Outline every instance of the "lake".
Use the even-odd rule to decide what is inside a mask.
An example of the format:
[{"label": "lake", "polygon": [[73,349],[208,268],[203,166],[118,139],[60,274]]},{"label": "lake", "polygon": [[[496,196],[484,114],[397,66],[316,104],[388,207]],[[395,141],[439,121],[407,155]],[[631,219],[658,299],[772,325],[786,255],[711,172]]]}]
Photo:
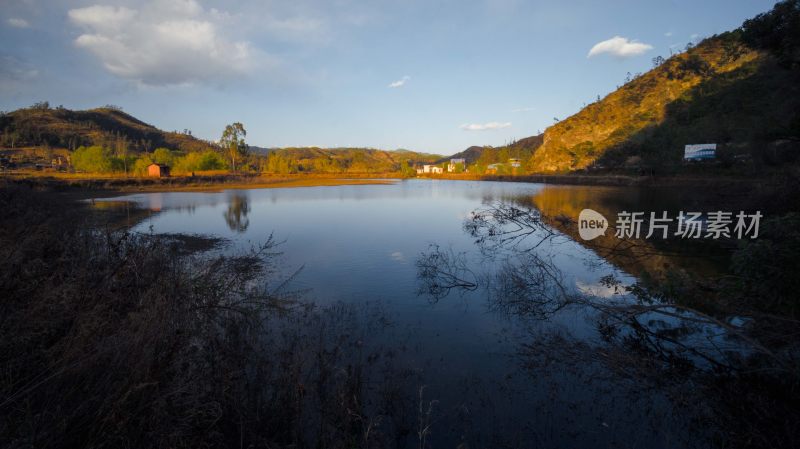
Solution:
[{"label": "lake", "polygon": [[[683,265],[679,258],[617,259],[577,238],[565,224],[587,206],[608,215],[623,210],[678,210],[685,206],[674,190],[560,186],[520,183],[406,180],[392,184],[188,192],[137,193],[98,201],[126,201],[150,212],[147,218],[132,224],[135,232],[162,234],[192,234],[221,237],[227,242],[211,253],[241,254],[273,237],[280,242],[275,285],[288,278],[287,289],[321,308],[345,304],[359,311],[359,324],[351,329],[365,345],[396,346],[398,363],[414,372],[413,388],[432,415],[429,440],[433,447],[481,446],[564,447],[647,447],[704,446],[712,433],[694,423],[704,411],[675,397],[687,392],[674,384],[661,385],[639,372],[640,364],[658,363],[658,355],[644,350],[638,359],[631,358],[631,347],[652,346],[651,334],[643,338],[629,326],[614,327],[616,333],[608,336],[609,320],[615,313],[604,306],[636,302],[629,290],[643,270],[656,272],[668,265],[715,271],[724,263],[713,256],[690,259]],[[700,328],[701,340],[684,333],[682,343],[692,347],[712,342],[714,346],[731,344],[708,327]],[[673,320],[644,314],[636,318],[664,328],[680,325]],[[674,350],[676,342],[659,344],[662,351]],[[380,321],[379,330],[368,321]]]}]

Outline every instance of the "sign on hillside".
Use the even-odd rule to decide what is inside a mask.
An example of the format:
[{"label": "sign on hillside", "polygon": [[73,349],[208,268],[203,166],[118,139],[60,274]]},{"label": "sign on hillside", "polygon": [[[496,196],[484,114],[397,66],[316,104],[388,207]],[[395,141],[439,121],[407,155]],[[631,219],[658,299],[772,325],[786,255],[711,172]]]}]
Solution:
[{"label": "sign on hillside", "polygon": [[717,145],[715,144],[694,144],[692,145],[686,145],[685,148],[684,161],[697,161],[714,159]]}]

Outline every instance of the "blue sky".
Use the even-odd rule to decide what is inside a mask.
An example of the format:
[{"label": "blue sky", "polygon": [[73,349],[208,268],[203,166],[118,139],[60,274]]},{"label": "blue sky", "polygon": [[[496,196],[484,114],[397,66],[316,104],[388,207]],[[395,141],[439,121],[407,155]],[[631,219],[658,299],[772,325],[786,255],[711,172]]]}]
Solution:
[{"label": "blue sky", "polygon": [[620,85],[628,73],[648,71],[653,57],[682,49],[689,42],[740,26],[742,21],[772,7],[774,0],[548,1],[498,0],[467,1],[236,0],[232,1],[176,0],[0,0],[0,110],[11,110],[43,100],[77,110],[114,103],[142,120],[166,130],[190,129],[198,137],[216,140],[227,123],[240,120],[248,130],[248,143],[261,146],[361,146],[451,154],[472,145],[498,145],[536,133]]}]

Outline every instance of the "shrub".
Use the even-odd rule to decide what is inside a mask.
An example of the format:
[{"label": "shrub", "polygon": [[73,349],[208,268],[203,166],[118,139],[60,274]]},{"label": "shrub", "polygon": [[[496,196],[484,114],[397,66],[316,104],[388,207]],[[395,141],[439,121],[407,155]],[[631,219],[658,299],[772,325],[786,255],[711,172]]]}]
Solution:
[{"label": "shrub", "polygon": [[76,149],[72,156],[72,165],[77,170],[92,173],[108,173],[113,170],[113,166],[111,158],[108,152],[103,148],[99,146],[92,146],[88,147],[80,147]]},{"label": "shrub", "polygon": [[189,153],[182,157],[178,158],[175,162],[175,171],[180,172],[209,171],[207,170],[220,170],[225,169],[227,165],[223,157],[214,151],[209,150],[202,153],[196,152]]},{"label": "shrub", "polygon": [[158,164],[164,164],[170,166],[174,165],[174,160],[175,158],[172,152],[167,148],[157,148],[153,153],[152,157],[152,161]]},{"label": "shrub", "polygon": [[138,176],[141,176],[147,174],[147,167],[153,163],[152,159],[148,155],[144,155],[135,160],[133,168],[133,173]]}]

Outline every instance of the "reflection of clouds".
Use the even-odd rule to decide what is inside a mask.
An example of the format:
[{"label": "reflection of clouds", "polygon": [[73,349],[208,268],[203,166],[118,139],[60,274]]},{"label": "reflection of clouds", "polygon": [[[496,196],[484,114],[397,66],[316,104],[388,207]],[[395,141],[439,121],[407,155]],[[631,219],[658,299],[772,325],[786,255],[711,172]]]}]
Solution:
[{"label": "reflection of clouds", "polygon": [[398,251],[397,251],[390,254],[390,258],[395,261],[402,263],[406,263],[406,259],[403,253]]},{"label": "reflection of clouds", "polygon": [[601,283],[587,283],[576,279],[575,284],[579,292],[585,295],[602,298],[610,298],[619,295],[626,293],[623,286],[604,285]]}]

